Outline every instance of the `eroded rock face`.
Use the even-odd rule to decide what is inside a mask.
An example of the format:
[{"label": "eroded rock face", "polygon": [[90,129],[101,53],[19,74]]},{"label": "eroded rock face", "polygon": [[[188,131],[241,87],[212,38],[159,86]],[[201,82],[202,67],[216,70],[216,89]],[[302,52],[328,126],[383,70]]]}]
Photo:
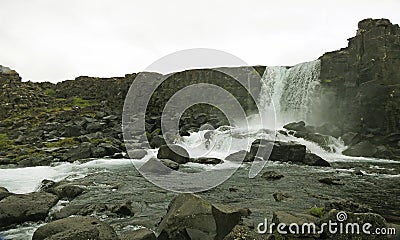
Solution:
[{"label": "eroded rock face", "polygon": [[98,240],[113,240],[118,239],[118,237],[114,230],[107,224],[100,221],[95,218],[89,217],[71,217],[52,222],[38,228],[35,232],[32,239],[35,240],[49,239],[54,240],[58,239],[69,240],[85,240],[89,239]]},{"label": "eroded rock face", "polygon": [[225,206],[215,206],[203,199],[193,194],[181,194],[174,199],[169,205],[167,214],[163,217],[158,230],[160,234],[158,239],[162,240],[171,239],[222,239],[239,223],[241,216],[239,210]]},{"label": "eroded rock face", "polygon": [[323,108],[318,109],[321,114],[319,117],[322,122],[329,122],[338,126],[342,129],[356,132],[370,128],[378,128],[382,133],[398,132],[400,128],[400,39],[400,29],[398,25],[390,23],[388,19],[364,19],[359,24],[359,28],[355,37],[349,39],[348,47],[340,50],[324,54],[321,58],[321,96],[324,96]]},{"label": "eroded rock face", "polygon": [[57,196],[49,193],[39,192],[33,192],[35,193],[23,194],[19,194],[11,195],[5,198],[0,201],[0,228],[23,223],[27,221],[37,221],[44,220],[47,216],[50,209],[56,204],[58,200]]}]

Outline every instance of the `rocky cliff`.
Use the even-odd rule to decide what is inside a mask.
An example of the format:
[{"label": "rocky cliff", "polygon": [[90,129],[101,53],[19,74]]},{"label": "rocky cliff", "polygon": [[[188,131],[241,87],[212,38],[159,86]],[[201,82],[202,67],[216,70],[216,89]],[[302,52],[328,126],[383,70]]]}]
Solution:
[{"label": "rocky cliff", "polygon": [[400,27],[396,24],[392,24],[388,19],[366,19],[359,22],[357,33],[355,37],[349,39],[348,47],[324,54],[321,58],[321,80],[322,88],[321,97],[324,101],[326,108],[320,109],[319,116],[322,122],[332,122],[346,131],[373,131],[387,134],[400,131]]}]

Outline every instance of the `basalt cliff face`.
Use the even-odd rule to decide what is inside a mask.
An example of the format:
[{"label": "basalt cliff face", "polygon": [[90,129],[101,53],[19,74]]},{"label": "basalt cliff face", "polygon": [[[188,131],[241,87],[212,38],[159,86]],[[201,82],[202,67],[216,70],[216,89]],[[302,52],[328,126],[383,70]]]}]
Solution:
[{"label": "basalt cliff face", "polygon": [[331,122],[346,131],[373,131],[388,134],[400,131],[400,27],[396,24],[392,24],[388,19],[367,19],[359,22],[357,35],[349,40],[348,47],[340,50],[324,54],[321,58],[321,98],[325,107],[314,114],[320,114],[321,122]]}]

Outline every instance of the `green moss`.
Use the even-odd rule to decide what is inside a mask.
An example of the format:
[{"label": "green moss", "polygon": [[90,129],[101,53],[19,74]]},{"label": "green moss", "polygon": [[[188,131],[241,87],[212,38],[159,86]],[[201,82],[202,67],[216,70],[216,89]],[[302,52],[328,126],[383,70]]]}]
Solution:
[{"label": "green moss", "polygon": [[92,143],[96,144],[105,143],[112,143],[112,141],[108,139],[104,138],[92,138],[94,139],[90,139],[89,142]]},{"label": "green moss", "polygon": [[51,142],[45,143],[45,146],[48,148],[55,148],[71,146],[77,145],[80,143],[73,138],[65,138],[55,142]]},{"label": "green moss", "polygon": [[310,209],[309,212],[312,215],[318,217],[322,217],[325,213],[325,208],[323,207],[314,207]]},{"label": "green moss", "polygon": [[48,96],[54,97],[56,93],[57,92],[53,89],[47,89],[43,92]]},{"label": "green moss", "polygon": [[93,103],[91,101],[83,99],[78,97],[74,97],[73,100],[73,105],[76,106],[83,108],[86,107],[93,105]]},{"label": "green moss", "polygon": [[12,148],[14,146],[14,142],[8,139],[8,138],[7,134],[0,134],[0,150],[6,150]]}]

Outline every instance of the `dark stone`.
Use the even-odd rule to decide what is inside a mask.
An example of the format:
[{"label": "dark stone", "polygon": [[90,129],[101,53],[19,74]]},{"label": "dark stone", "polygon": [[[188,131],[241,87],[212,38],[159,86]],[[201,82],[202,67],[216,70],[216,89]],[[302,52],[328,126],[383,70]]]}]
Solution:
[{"label": "dark stone", "polygon": [[147,155],[147,151],[143,149],[136,149],[128,151],[128,156],[132,159],[141,159],[145,157]]},{"label": "dark stone", "polygon": [[305,126],[305,122],[303,121],[299,121],[301,122],[297,122],[289,123],[283,126],[283,128],[288,129],[286,130],[300,131],[304,131],[306,130]]},{"label": "dark stone", "polygon": [[158,153],[157,158],[160,159],[169,159],[176,162],[176,163],[183,164],[184,164],[190,161],[189,154],[183,147],[173,144],[169,145],[164,145],[160,147]]},{"label": "dark stone", "polygon": [[331,177],[326,177],[328,178],[324,178],[318,179],[319,182],[324,184],[331,185],[343,185],[345,184],[341,182],[340,179]]},{"label": "dark stone", "polygon": [[376,147],[368,141],[364,141],[351,146],[342,152],[344,155],[358,157],[362,157],[360,156],[367,157],[372,157],[378,151]]},{"label": "dark stone", "polygon": [[157,238],[154,233],[150,230],[146,228],[140,228],[140,229],[130,232],[125,232],[123,233],[119,236],[120,240],[157,240]]},{"label": "dark stone", "polygon": [[285,176],[281,174],[274,171],[268,171],[264,173],[263,173],[261,177],[267,180],[278,180],[284,177]]},{"label": "dark stone", "polygon": [[102,130],[104,124],[103,124],[99,122],[92,122],[88,124],[87,123],[86,131],[90,133],[94,133]]},{"label": "dark stone", "polygon": [[166,142],[162,135],[157,135],[153,137],[152,138],[150,142],[150,146],[153,148],[158,148],[162,146],[162,145],[166,145]]},{"label": "dark stone", "polygon": [[118,239],[118,237],[114,230],[107,224],[96,219],[91,217],[71,217],[52,222],[38,228],[33,235],[32,240],[44,240],[42,239],[54,240],[58,239],[63,240],[85,240],[89,239],[98,240],[113,240]]},{"label": "dark stone", "polygon": [[173,170],[179,170],[179,164],[171,160],[167,159],[159,159],[161,162],[163,164],[169,168]]},{"label": "dark stone", "polygon": [[161,174],[163,175],[170,174],[172,170],[172,166],[171,166],[164,164],[161,160],[154,158],[152,158],[150,159],[140,167],[140,171],[141,173],[150,174]]},{"label": "dark stone", "polygon": [[273,196],[275,200],[275,201],[280,202],[287,200],[292,198],[292,196],[286,193],[280,192],[276,192],[278,193],[274,193]]},{"label": "dark stone", "polygon": [[242,150],[237,152],[236,152],[229,155],[224,159],[226,160],[236,162],[242,162],[240,161],[246,162],[250,162],[254,161],[254,156],[253,156],[248,152],[246,150]]},{"label": "dark stone", "polygon": [[202,157],[198,158],[194,158],[190,160],[192,162],[202,164],[212,164],[214,165],[223,163],[223,160],[216,158],[209,158],[205,157]]},{"label": "dark stone", "polygon": [[50,209],[57,203],[58,199],[56,195],[48,193],[40,192],[33,192],[35,193],[23,194],[19,194],[11,195],[5,198],[0,201],[0,228],[7,227],[16,224],[20,224],[29,221],[39,221],[44,220],[47,216]]},{"label": "dark stone", "polygon": [[107,152],[106,149],[105,149],[101,147],[95,147],[91,148],[91,156],[94,158],[101,158],[107,156]]},{"label": "dark stone", "polygon": [[191,194],[180,194],[169,204],[167,213],[163,218],[159,226],[158,230],[160,234],[158,239],[162,240],[171,239],[223,239],[239,222],[241,218],[240,212],[236,209],[225,206],[214,206],[198,196]]},{"label": "dark stone", "polygon": [[50,191],[55,194],[61,199],[66,199],[71,200],[82,194],[85,190],[83,187],[71,184],[63,184],[65,185],[60,185],[53,188]]},{"label": "dark stone", "polygon": [[312,153],[306,153],[304,161],[304,164],[311,166],[329,167],[331,166],[330,163],[323,159],[317,155]]},{"label": "dark stone", "polygon": [[61,156],[61,159],[64,161],[75,162],[73,161],[79,160],[86,159],[90,158],[92,153],[91,150],[91,144],[89,143],[83,143],[78,146],[71,148],[65,153]]},{"label": "dark stone", "polygon": [[70,125],[66,126],[63,133],[62,132],[62,136],[67,137],[77,137],[81,135],[81,126],[77,125]]},{"label": "dark stone", "polygon": [[10,193],[6,188],[2,187],[0,187],[0,200],[1,200],[11,195],[13,195],[13,193]]},{"label": "dark stone", "polygon": [[258,139],[253,142],[250,151],[251,156],[256,156],[258,149],[259,153],[259,156],[264,158],[264,160],[268,160],[275,161],[285,162],[302,163],[304,160],[306,152],[306,147],[300,144],[292,142],[278,142],[280,141],[273,142],[268,140],[262,139]]}]

